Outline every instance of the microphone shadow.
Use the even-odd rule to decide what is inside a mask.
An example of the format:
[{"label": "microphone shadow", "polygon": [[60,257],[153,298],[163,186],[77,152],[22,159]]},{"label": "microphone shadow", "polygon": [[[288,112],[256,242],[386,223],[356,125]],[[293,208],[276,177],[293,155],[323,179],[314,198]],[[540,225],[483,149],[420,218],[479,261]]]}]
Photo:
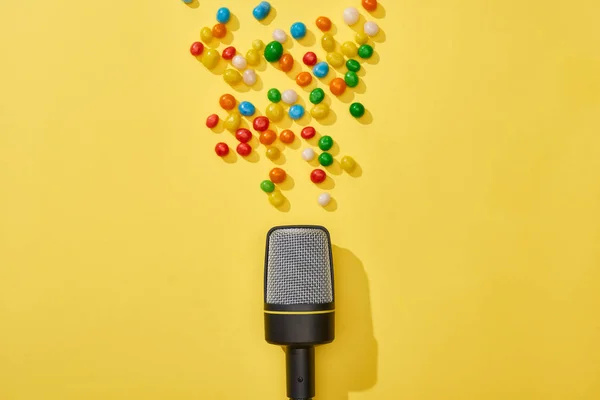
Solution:
[{"label": "microphone shadow", "polygon": [[378,345],[374,337],[370,297],[369,282],[362,263],[351,251],[334,245],[332,249],[333,255],[335,300],[336,305],[335,338],[333,342],[316,348],[316,393],[315,400],[323,399],[332,400],[348,400],[350,392],[360,392],[374,387],[377,381]]}]

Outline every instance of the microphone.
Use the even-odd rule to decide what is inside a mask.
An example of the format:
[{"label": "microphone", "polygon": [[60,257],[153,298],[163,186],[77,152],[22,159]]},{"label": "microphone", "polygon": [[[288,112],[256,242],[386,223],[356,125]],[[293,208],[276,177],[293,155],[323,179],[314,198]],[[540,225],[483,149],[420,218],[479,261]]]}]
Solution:
[{"label": "microphone", "polygon": [[286,357],[286,381],[287,397],[292,400],[311,400],[315,395],[315,346],[326,344],[334,341],[335,331],[335,315],[333,265],[330,237],[328,230],[322,226],[310,225],[273,226],[267,234],[264,274],[264,316],[265,338],[268,343],[284,347]]}]

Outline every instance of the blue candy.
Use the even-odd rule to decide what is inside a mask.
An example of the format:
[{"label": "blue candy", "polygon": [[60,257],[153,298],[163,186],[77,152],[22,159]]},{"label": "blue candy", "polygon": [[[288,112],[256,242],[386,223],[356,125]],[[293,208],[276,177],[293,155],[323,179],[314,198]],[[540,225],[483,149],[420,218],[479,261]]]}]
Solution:
[{"label": "blue candy", "polygon": [[193,0],[184,0],[182,1],[186,4],[189,4],[193,2]]},{"label": "blue candy", "polygon": [[295,22],[297,23],[292,24],[290,31],[291,35],[294,39],[301,39],[305,37],[307,32],[307,29],[305,24],[300,22]]},{"label": "blue candy", "polygon": [[289,115],[293,120],[297,120],[303,117],[305,111],[304,107],[298,104],[294,104],[296,105],[291,106],[288,111]]},{"label": "blue candy", "polygon": [[262,20],[266,18],[269,15],[271,8],[270,2],[264,1],[254,8],[253,12],[253,16],[258,20]]},{"label": "blue candy", "polygon": [[244,116],[252,116],[255,112],[256,111],[255,107],[252,103],[245,101],[244,101],[239,104],[238,108],[240,113]]},{"label": "blue candy", "polygon": [[329,65],[325,62],[318,62],[313,68],[313,73],[316,77],[321,78],[326,77],[329,71]]},{"label": "blue candy", "polygon": [[218,22],[222,24],[226,24],[230,19],[231,14],[229,9],[225,7],[222,7],[217,11],[216,18]]}]

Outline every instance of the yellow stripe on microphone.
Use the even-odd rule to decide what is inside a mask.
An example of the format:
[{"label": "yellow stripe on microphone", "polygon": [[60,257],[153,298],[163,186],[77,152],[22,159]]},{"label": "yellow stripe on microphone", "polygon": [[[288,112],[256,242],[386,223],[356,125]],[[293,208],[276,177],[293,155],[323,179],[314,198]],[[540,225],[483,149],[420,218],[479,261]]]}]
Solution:
[{"label": "yellow stripe on microphone", "polygon": [[332,313],[336,310],[334,308],[333,310],[311,311],[276,311],[264,310],[264,313],[270,314],[297,315],[310,315],[323,314]]}]

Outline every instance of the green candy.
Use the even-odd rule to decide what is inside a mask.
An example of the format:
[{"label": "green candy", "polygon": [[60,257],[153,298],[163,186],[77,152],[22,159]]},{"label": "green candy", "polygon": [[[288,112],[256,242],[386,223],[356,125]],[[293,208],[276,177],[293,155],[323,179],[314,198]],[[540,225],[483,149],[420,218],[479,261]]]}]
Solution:
[{"label": "green candy", "polygon": [[266,45],[264,52],[264,55],[265,59],[269,62],[275,62],[279,60],[283,54],[283,48],[282,44],[276,41],[273,41]]},{"label": "green candy", "polygon": [[318,104],[320,103],[324,100],[325,94],[322,88],[317,88],[313,90],[312,90],[309,96],[309,99],[312,104]]},{"label": "green candy", "polygon": [[347,86],[352,88],[357,86],[359,82],[359,79],[356,73],[352,71],[348,71],[345,75],[344,79]]},{"label": "green candy", "polygon": [[346,63],[346,66],[348,70],[354,72],[358,72],[361,68],[361,66],[359,62],[353,59],[349,59]]},{"label": "green candy", "polygon": [[273,182],[269,180],[265,180],[261,182],[260,187],[264,192],[269,193],[273,192],[275,190],[275,186]]},{"label": "green candy", "polygon": [[268,91],[267,96],[270,102],[277,103],[281,101],[281,94],[279,90],[275,88],[273,88]]},{"label": "green candy", "polygon": [[333,145],[333,139],[329,136],[324,136],[319,139],[318,146],[321,150],[325,151],[330,150]]},{"label": "green candy", "polygon": [[319,154],[318,160],[321,165],[326,167],[331,165],[333,162],[333,156],[330,154],[326,152],[323,152],[320,156]]},{"label": "green candy", "polygon": [[367,44],[366,44],[359,46],[358,53],[359,57],[366,59],[370,58],[373,54],[373,47]]},{"label": "green candy", "polygon": [[365,112],[365,107],[360,103],[356,102],[351,104],[349,110],[351,115],[356,118],[359,118],[363,116]]}]

